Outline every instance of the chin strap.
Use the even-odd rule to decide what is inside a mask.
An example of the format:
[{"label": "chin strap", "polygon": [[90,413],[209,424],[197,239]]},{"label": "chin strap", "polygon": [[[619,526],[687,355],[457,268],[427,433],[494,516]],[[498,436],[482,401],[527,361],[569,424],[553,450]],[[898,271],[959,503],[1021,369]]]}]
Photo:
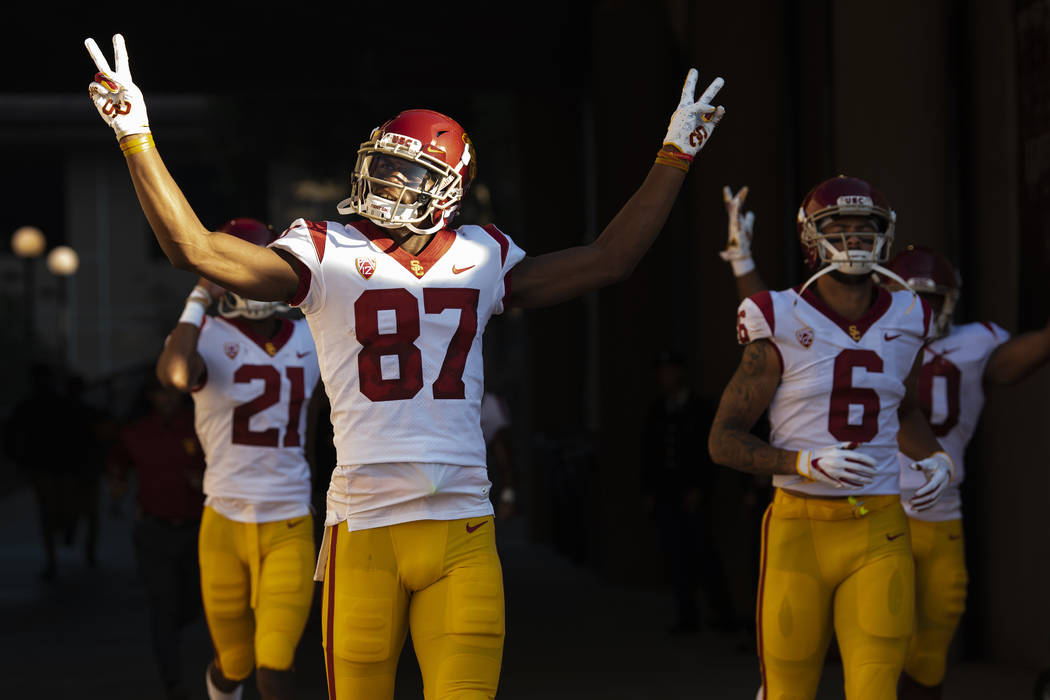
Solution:
[{"label": "chin strap", "polygon": [[[902,278],[893,272],[882,266],[877,264],[873,264],[871,272],[877,272],[899,283],[905,288],[912,293],[912,299],[910,304],[905,313],[909,315],[914,307],[917,296],[916,291]],[[798,301],[802,298],[801,296],[810,285],[821,277],[837,269],[836,264],[829,264],[815,273],[808,279],[797,293],[793,303],[793,309],[797,318],[802,321],[797,311]]]}]

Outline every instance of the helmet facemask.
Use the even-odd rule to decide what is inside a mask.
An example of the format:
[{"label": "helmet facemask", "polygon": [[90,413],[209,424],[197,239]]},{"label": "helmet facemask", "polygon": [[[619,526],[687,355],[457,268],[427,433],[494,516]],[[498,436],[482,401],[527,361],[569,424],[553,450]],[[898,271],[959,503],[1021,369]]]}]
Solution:
[{"label": "helmet facemask", "polygon": [[281,302],[247,300],[233,292],[228,291],[218,300],[218,314],[224,318],[240,317],[249,320],[262,320],[270,317],[279,312],[288,311],[289,307]]},{"label": "helmet facemask", "polygon": [[456,211],[464,193],[462,172],[470,160],[471,149],[465,147],[459,167],[454,169],[438,158],[426,153],[420,140],[390,132],[380,134],[377,128],[370,140],[361,145],[351,181],[351,195],[336,207],[341,214],[358,214],[385,228],[406,228],[417,234],[431,234],[441,229]]},{"label": "helmet facemask", "polygon": [[[937,284],[934,280],[927,278],[911,278],[907,280],[910,287],[927,299],[935,313],[931,338],[941,338],[947,335],[951,329],[954,312],[960,293],[959,289]],[[933,303],[929,301],[929,297],[939,297],[941,301],[939,305]]]}]

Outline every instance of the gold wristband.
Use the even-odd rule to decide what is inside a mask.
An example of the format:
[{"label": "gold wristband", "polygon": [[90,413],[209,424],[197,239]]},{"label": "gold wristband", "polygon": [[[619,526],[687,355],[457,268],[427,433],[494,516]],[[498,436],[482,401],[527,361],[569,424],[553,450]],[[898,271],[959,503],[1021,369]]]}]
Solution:
[{"label": "gold wristband", "polygon": [[687,173],[689,170],[689,165],[684,161],[668,157],[660,153],[656,158],[654,162],[657,164],[665,165],[673,167]]},{"label": "gold wristband", "polygon": [[148,133],[136,135],[120,143],[121,152],[126,156],[155,148],[155,143],[152,134]]}]

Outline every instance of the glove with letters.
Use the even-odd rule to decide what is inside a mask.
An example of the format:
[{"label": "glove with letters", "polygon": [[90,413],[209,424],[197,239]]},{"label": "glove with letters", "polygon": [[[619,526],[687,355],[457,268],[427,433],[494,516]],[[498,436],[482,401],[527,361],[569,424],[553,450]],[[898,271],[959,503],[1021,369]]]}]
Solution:
[{"label": "glove with letters", "polygon": [[749,211],[741,216],[741,209],[748,192],[748,186],[743,186],[735,196],[729,187],[725,186],[723,190],[724,201],[729,219],[727,248],[719,253],[722,259],[731,262],[735,276],[740,277],[752,271],[755,267],[751,254],[750,248],[753,235],[754,213]]},{"label": "glove with letters", "polygon": [[696,153],[702,148],[726,111],[720,106],[713,106],[711,102],[725,83],[719,76],[710,84],[698,100],[694,100],[696,85],[698,74],[696,69],[690,69],[684,84],[679,104],[671,118],[662,148],[657,157],[657,162],[687,170]]},{"label": "glove with letters", "polygon": [[85,45],[98,70],[89,86],[89,93],[104,121],[114,129],[118,141],[126,136],[150,133],[146,109],[142,93],[132,80],[124,38],[119,33],[113,36],[114,56],[114,69],[112,69],[93,38],[85,39]]},{"label": "glove with letters", "polygon": [[860,488],[871,483],[876,472],[874,458],[854,450],[856,443],[847,443],[811,450],[799,451],[795,470],[805,478],[839,488]]},{"label": "glove with letters", "polygon": [[954,463],[948,454],[942,451],[938,451],[923,459],[909,465],[911,469],[923,472],[927,480],[926,484],[917,490],[910,501],[910,505],[917,511],[925,510],[933,506],[940,497],[944,490],[952,481],[954,474]]}]

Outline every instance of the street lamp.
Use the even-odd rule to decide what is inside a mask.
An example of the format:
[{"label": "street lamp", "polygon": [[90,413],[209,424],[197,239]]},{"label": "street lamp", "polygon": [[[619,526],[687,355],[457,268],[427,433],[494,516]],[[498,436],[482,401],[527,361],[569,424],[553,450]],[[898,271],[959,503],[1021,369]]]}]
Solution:
[{"label": "street lamp", "polygon": [[77,270],[79,266],[79,258],[75,250],[69,246],[61,245],[52,249],[48,254],[46,260],[47,269],[58,278],[59,302],[59,327],[60,331],[59,346],[61,360],[64,365],[69,361],[68,355],[69,341],[71,333],[71,319],[69,309],[69,279]]},{"label": "street lamp", "polygon": [[29,357],[33,356],[34,351],[35,321],[35,308],[34,260],[42,255],[46,247],[46,239],[43,233],[39,228],[32,226],[24,226],[17,229],[11,237],[11,247],[16,256],[23,260],[23,309],[25,314],[24,325],[25,342]]}]

